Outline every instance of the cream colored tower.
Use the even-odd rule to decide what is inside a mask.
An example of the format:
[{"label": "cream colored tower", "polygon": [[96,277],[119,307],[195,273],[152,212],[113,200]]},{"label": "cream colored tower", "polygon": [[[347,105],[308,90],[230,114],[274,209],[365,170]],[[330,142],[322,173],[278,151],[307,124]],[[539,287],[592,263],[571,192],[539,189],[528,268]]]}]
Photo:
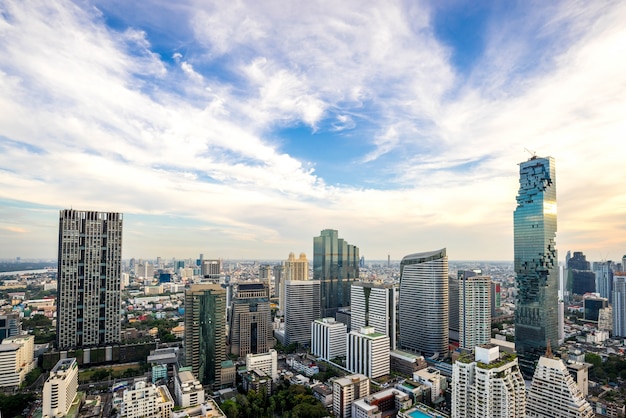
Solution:
[{"label": "cream colored tower", "polygon": [[295,255],[292,251],[288,256],[288,260],[283,262],[284,270],[284,276],[281,278],[279,296],[279,302],[280,308],[284,313],[285,305],[285,282],[290,281],[309,280],[309,264],[306,255],[302,252],[296,260]]}]

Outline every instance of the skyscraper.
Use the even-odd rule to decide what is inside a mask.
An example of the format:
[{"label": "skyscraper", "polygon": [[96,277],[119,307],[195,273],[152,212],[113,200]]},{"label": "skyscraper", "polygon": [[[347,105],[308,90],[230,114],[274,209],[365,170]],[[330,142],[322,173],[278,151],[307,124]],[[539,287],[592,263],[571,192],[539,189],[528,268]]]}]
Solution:
[{"label": "skyscraper", "polygon": [[445,249],[408,255],[402,259],[401,264],[398,317],[399,321],[399,338],[398,345],[400,349],[412,352],[418,352],[425,356],[446,356],[448,351],[448,260]]},{"label": "skyscraper", "polygon": [[375,328],[376,332],[384,334],[389,338],[391,350],[396,348],[396,328],[397,321],[396,314],[397,310],[396,289],[392,284],[379,284],[360,282],[354,282],[351,287],[351,327],[355,330],[370,326]]},{"label": "skyscraper", "polygon": [[459,283],[459,339],[460,347],[466,348],[470,350],[477,346],[489,343],[491,336],[491,311],[490,306],[491,300],[491,278],[488,276],[484,276],[474,271],[458,271]]},{"label": "skyscraper", "polygon": [[215,284],[193,285],[185,291],[185,357],[186,365],[192,367],[192,372],[200,381],[204,385],[220,386],[222,382],[221,369],[221,363],[226,360],[226,290]]},{"label": "skyscraper", "polygon": [[326,229],[322,230],[319,237],[314,237],[314,280],[319,280],[321,285],[321,294],[322,316],[327,317],[335,317],[338,308],[350,306],[350,284],[359,277],[359,248],[349,244],[343,239],[339,238],[337,230]]},{"label": "skyscraper", "polygon": [[309,264],[306,255],[303,253],[300,254],[298,259],[296,259],[294,253],[292,252],[288,255],[288,260],[283,262],[282,276],[280,282],[281,287],[279,291],[279,303],[280,309],[284,311],[284,304],[285,302],[284,293],[285,295],[284,286],[285,281],[298,280],[309,280]]},{"label": "skyscraper", "polygon": [[346,369],[353,373],[359,373],[373,379],[389,374],[390,370],[390,350],[389,337],[382,333],[377,332],[373,327],[363,327],[358,330],[352,330],[347,337],[346,360]]},{"label": "skyscraper", "polygon": [[58,265],[57,334],[57,346],[60,350],[85,346],[100,346],[119,342],[121,338],[120,309],[121,299],[121,261],[123,216],[119,213],[88,211],[60,210],[59,227]]},{"label": "skyscraper", "polygon": [[274,340],[272,334],[271,310],[269,300],[269,287],[267,282],[257,282],[255,283],[239,283],[236,287],[235,297],[232,303],[230,318],[230,349],[232,354],[242,357],[250,353],[255,354],[264,353],[274,346]]},{"label": "skyscraper", "polygon": [[613,294],[613,304],[612,308],[613,320],[613,336],[626,337],[626,273],[619,273],[614,276]]},{"label": "skyscraper", "polygon": [[296,343],[304,345],[309,345],[311,341],[311,323],[317,319],[321,318],[320,309],[320,283],[317,281],[305,280],[285,281],[285,345]]},{"label": "skyscraper", "polygon": [[515,343],[521,370],[527,376],[532,376],[536,362],[546,349],[549,341],[555,343],[559,341],[558,320],[558,261],[555,240],[557,224],[555,164],[553,157],[539,158],[534,156],[527,161],[520,164],[520,186],[517,198],[517,205],[514,215],[514,266],[516,274],[517,295],[515,314]]}]

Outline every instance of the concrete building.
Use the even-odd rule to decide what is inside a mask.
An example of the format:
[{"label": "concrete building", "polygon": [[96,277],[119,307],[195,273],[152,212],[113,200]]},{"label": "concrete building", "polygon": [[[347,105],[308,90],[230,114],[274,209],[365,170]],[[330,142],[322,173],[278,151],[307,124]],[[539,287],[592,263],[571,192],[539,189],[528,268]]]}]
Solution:
[{"label": "concrete building", "polygon": [[204,385],[211,385],[218,388],[223,384],[221,373],[221,362],[226,361],[226,292],[221,286],[214,284],[193,285],[185,291],[185,364],[192,367],[192,372],[200,381]]},{"label": "concrete building", "polygon": [[438,402],[447,388],[447,382],[445,376],[442,375],[440,371],[432,367],[416,371],[413,375],[413,380],[418,383],[427,386],[430,390],[431,397],[430,402],[434,404]]},{"label": "concrete building", "polygon": [[0,387],[15,387],[20,385],[24,380],[27,374],[36,367],[36,360],[34,357],[34,335],[19,335],[5,338],[0,345]]},{"label": "concrete building", "polygon": [[421,354],[427,357],[445,357],[448,353],[449,320],[448,301],[448,261],[445,249],[413,254],[404,257],[401,262],[400,286],[398,318],[399,328],[398,349]]},{"label": "concrete building", "polygon": [[78,382],[78,365],[75,358],[60,359],[51,371],[49,376],[44,385],[42,399],[43,400],[42,413],[42,418],[50,418],[63,417],[67,415],[77,394]]},{"label": "concrete building", "polygon": [[15,336],[20,334],[22,329],[21,327],[20,314],[16,312],[0,314],[0,341],[5,338]]},{"label": "concrete building", "polygon": [[390,388],[369,395],[353,402],[352,407],[352,418],[379,418],[393,416],[399,411],[407,409],[412,405],[411,397],[406,393]]},{"label": "concrete building", "polygon": [[121,295],[121,266],[123,217],[121,213],[70,210],[60,210],[59,224],[57,320],[57,348],[63,349],[113,344],[121,342],[121,324],[120,317]]},{"label": "concrete building", "polygon": [[459,346],[470,350],[479,345],[487,344],[491,338],[491,277],[482,275],[478,272],[474,271],[458,271],[459,287]]},{"label": "concrete building", "polygon": [[351,287],[351,328],[357,330],[363,327],[371,326],[375,328],[376,332],[384,334],[388,336],[390,340],[390,350],[396,349],[397,321],[397,291],[394,285],[390,284],[379,284],[360,282],[354,282]]},{"label": "concrete building", "polygon": [[282,265],[282,269],[279,276],[280,286],[278,293],[280,310],[284,312],[285,302],[285,288],[284,290],[285,281],[309,280],[309,263],[305,254],[302,252],[297,260],[293,252],[291,252],[288,257],[288,261],[283,261]]},{"label": "concrete building", "polygon": [[320,282],[312,280],[303,281],[301,280],[285,281],[285,346],[296,342],[307,347],[311,341],[311,323],[315,320],[321,318],[320,291]]},{"label": "concrete building", "polygon": [[377,333],[374,327],[364,327],[357,331],[353,330],[347,336],[346,367],[350,372],[364,375],[371,379],[375,379],[390,373],[390,361],[389,338],[385,334]]},{"label": "concrete building", "polygon": [[526,417],[531,418],[593,418],[595,415],[591,407],[561,359],[553,358],[548,348],[548,353],[540,358],[533,377],[530,389],[527,396]]},{"label": "concrete building", "polygon": [[311,353],[315,356],[327,361],[329,361],[337,357],[346,357],[346,344],[347,328],[345,324],[338,322],[333,318],[322,318],[316,320],[311,323]]},{"label": "concrete building", "polygon": [[195,377],[191,371],[179,371],[174,378],[175,388],[176,404],[181,407],[185,408],[199,405],[205,402],[205,392],[203,387],[199,380]]},{"label": "concrete building", "polygon": [[174,406],[174,402],[166,386],[158,386],[142,380],[135,382],[131,388],[126,389],[123,393],[123,398],[120,413],[121,418],[170,418],[172,415],[172,410]]},{"label": "concrete building", "polygon": [[626,337],[626,273],[621,272],[615,274],[613,286],[613,303],[612,308],[613,336]]},{"label": "concrete building", "polygon": [[426,368],[427,364],[423,356],[399,350],[394,350],[390,352],[390,367],[391,371],[408,377],[412,377],[413,373],[419,370]]},{"label": "concrete building", "polygon": [[268,353],[250,354],[246,354],[246,369],[249,371],[254,370],[258,370],[264,372],[268,376],[274,381],[278,378],[278,355],[276,351],[271,348]]},{"label": "concrete building", "polygon": [[204,279],[218,283],[220,279],[222,268],[222,264],[220,259],[204,260],[201,261],[201,274]]},{"label": "concrete building", "polygon": [[499,348],[492,345],[476,346],[474,358],[461,356],[453,365],[452,389],[452,418],[523,418],[525,414],[525,384],[516,359],[514,355],[508,354],[500,355]]},{"label": "concrete building", "polygon": [[333,411],[335,418],[352,418],[352,406],[353,402],[369,395],[370,393],[370,382],[366,375],[354,374],[333,380]]},{"label": "concrete building", "polygon": [[268,282],[259,282],[251,283],[247,282],[236,285],[235,297],[232,302],[230,317],[230,348],[231,354],[242,357],[250,353],[264,353],[274,346],[274,339],[272,333],[272,322],[269,298],[269,287]]}]

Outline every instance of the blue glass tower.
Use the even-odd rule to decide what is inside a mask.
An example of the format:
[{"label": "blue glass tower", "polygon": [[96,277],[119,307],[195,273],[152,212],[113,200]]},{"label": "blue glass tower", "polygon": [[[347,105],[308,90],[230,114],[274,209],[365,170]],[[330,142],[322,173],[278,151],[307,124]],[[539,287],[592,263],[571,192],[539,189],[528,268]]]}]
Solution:
[{"label": "blue glass tower", "polygon": [[555,345],[558,341],[558,261],[555,240],[557,228],[556,193],[555,165],[553,157],[539,158],[535,156],[520,165],[520,186],[517,198],[517,207],[514,213],[514,265],[516,276],[517,293],[515,316],[515,344],[521,370],[527,376],[532,376],[539,357],[545,353],[548,343]]}]

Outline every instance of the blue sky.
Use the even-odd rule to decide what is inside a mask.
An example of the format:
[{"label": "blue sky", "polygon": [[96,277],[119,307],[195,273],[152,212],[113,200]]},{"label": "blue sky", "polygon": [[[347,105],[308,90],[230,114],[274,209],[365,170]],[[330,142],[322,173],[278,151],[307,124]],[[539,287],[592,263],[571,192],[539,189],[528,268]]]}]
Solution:
[{"label": "blue sky", "polygon": [[567,250],[583,250],[590,259],[619,259],[626,251],[623,219],[626,205],[623,189],[626,121],[626,5],[622,2],[500,2],[424,1],[358,2],[146,1],[0,1],[0,238],[0,258],[55,257],[58,210],[65,208],[124,212],[124,257],[165,257],[286,258],[290,251],[312,255],[312,237],[332,227],[370,259],[400,258],[407,254],[446,246],[451,259],[512,259],[512,216],[517,189],[518,163],[531,156],[525,149],[556,158],[559,223],[557,242],[562,258]]}]

